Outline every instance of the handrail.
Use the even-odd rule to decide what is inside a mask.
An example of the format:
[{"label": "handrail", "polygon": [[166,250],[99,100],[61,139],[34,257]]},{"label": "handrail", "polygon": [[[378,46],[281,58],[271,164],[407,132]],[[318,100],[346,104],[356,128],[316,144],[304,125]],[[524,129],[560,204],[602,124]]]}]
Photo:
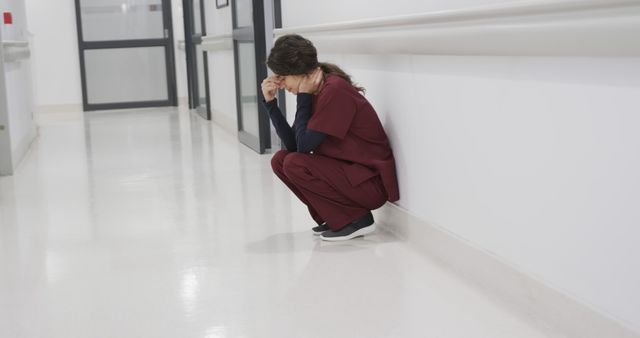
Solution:
[{"label": "handrail", "polygon": [[203,36],[202,39],[202,46],[203,50],[208,51],[216,51],[229,50],[233,49],[233,43],[232,34],[223,34]]},{"label": "handrail", "polygon": [[419,54],[525,55],[594,56],[640,56],[640,40],[637,33],[640,29],[640,0],[530,0],[519,2],[391,17],[276,29],[274,35],[279,36],[291,33],[301,34],[311,39],[322,53]]},{"label": "handrail", "polygon": [[4,57],[4,62],[15,62],[24,60],[29,58],[31,53],[30,52],[29,41],[2,41],[2,46]]}]

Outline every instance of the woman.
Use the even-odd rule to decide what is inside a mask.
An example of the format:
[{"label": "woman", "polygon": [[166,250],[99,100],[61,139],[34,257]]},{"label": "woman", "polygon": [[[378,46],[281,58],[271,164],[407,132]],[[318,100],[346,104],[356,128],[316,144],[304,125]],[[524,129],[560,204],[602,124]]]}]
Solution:
[{"label": "woman", "polygon": [[[275,74],[262,81],[262,90],[266,106],[272,122],[286,149],[278,151],[271,160],[274,172],[308,208],[311,215],[318,225],[312,229],[321,239],[331,241],[346,240],[374,232],[375,226],[371,211],[380,207],[387,201],[395,201],[399,199],[394,157],[384,130],[374,109],[361,93],[365,89],[354,84],[349,76],[336,65],[318,62],[316,49],[310,41],[298,35],[285,35],[276,40],[266,64]],[[290,127],[277,105],[276,95],[278,89],[285,89],[297,96],[297,109],[294,123]]]}]

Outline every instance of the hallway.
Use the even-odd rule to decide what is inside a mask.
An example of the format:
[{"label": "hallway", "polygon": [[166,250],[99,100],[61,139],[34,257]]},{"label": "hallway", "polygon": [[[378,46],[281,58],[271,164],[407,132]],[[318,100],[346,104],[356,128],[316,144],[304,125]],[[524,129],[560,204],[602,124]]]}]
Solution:
[{"label": "hallway", "polygon": [[313,225],[304,207],[271,172],[269,155],[260,156],[237,141],[237,137],[183,109],[165,108],[93,113],[52,114],[40,117],[40,136],[14,176],[0,177],[0,336],[31,338],[163,337],[242,338],[342,338],[410,337],[509,338],[561,337],[551,332],[543,331],[515,315],[389,233],[378,230],[377,234],[342,243],[319,242],[309,231]]}]

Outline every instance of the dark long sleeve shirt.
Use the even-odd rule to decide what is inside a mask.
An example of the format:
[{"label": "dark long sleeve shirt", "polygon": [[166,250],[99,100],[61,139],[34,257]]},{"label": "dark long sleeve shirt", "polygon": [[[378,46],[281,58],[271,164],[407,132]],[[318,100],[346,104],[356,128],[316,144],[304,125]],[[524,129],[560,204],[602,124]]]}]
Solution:
[{"label": "dark long sleeve shirt", "polygon": [[306,128],[311,115],[312,109],[312,94],[306,93],[299,93],[297,96],[297,108],[293,126],[290,126],[280,110],[275,99],[269,102],[264,102],[273,125],[278,135],[288,151],[296,152],[308,153],[314,150],[326,138],[326,134],[321,132],[316,131]]}]

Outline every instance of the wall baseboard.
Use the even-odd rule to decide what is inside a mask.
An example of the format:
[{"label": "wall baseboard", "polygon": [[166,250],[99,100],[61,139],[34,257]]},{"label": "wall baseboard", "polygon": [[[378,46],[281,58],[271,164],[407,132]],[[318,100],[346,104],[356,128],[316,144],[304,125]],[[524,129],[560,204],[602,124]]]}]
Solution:
[{"label": "wall baseboard", "polygon": [[52,105],[44,105],[36,106],[34,110],[36,114],[57,113],[72,113],[83,112],[82,104],[54,104]]},{"label": "wall baseboard", "polygon": [[13,159],[14,171],[18,168],[22,161],[29,151],[32,145],[39,135],[39,130],[37,125],[30,130],[28,134],[27,134],[19,141],[17,145],[13,151]]},{"label": "wall baseboard", "polygon": [[73,120],[78,119],[83,117],[84,113],[83,109],[82,104],[56,104],[54,105],[42,105],[34,107],[34,119],[36,122],[36,124],[43,124],[55,122],[60,122],[60,121],[69,119]]},{"label": "wall baseboard", "polygon": [[388,203],[374,213],[380,228],[390,232],[422,253],[434,259],[499,302],[550,333],[561,333],[569,337],[590,338],[640,338],[640,333],[617,319],[603,313],[563,292],[559,291],[501,259],[490,252],[481,249],[469,242],[442,228],[433,225],[411,214],[406,210],[391,203]]},{"label": "wall baseboard", "polygon": [[221,112],[214,109],[210,112],[212,113],[212,121],[221,127],[226,131],[234,135],[238,135],[238,128],[236,120]]}]

